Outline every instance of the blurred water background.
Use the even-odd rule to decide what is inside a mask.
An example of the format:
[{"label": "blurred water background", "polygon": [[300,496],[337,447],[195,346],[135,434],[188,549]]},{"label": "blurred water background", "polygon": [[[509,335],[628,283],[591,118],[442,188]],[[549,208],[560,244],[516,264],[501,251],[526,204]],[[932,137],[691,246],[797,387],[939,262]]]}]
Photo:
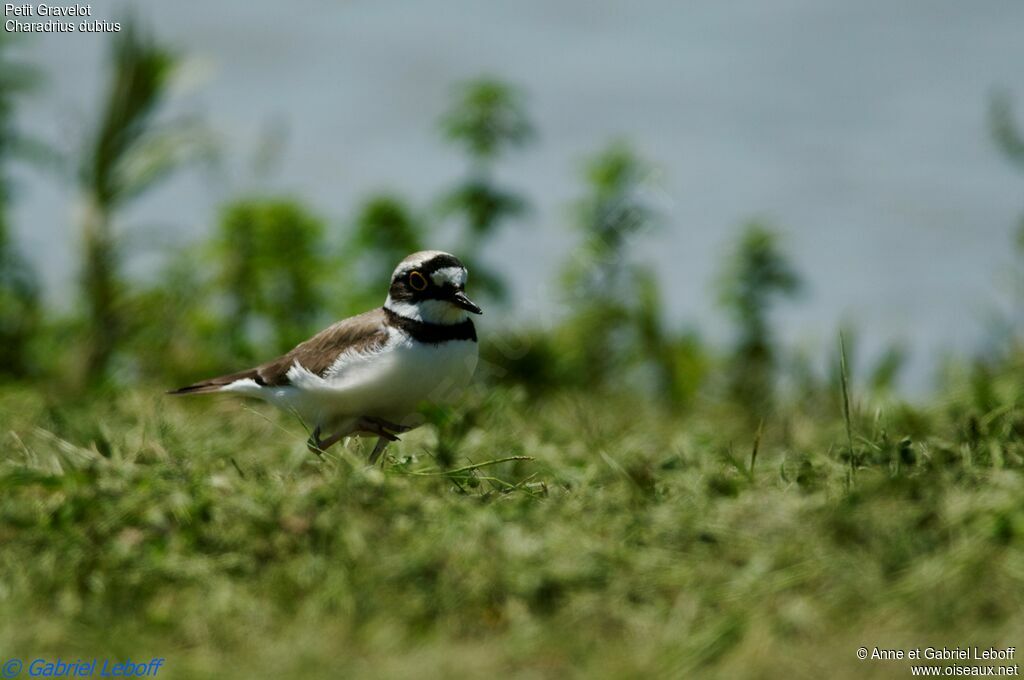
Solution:
[{"label": "blurred water background", "polygon": [[[914,350],[904,387],[918,393],[930,385],[936,357],[946,350],[968,351],[983,342],[992,307],[1011,303],[1004,274],[1013,266],[1012,234],[1024,206],[1024,180],[994,147],[988,125],[989,98],[997,88],[1024,98],[1024,4],[1013,0],[881,2],[700,2],[567,0],[562,2],[291,2],[91,2],[94,18],[113,20],[130,6],[188,59],[171,110],[199,114],[218,132],[228,163],[179,175],[130,206],[118,220],[132,227],[131,269],[144,277],[168,248],[195,240],[212,230],[219,205],[239,192],[269,190],[299,196],[340,230],[367,192],[390,187],[424,203],[461,174],[464,164],[439,138],[436,122],[457,82],[485,72],[523,88],[539,142],[512,155],[498,167],[501,181],[530,197],[534,208],[522,226],[506,229],[486,254],[511,287],[514,315],[552,311],[545,291],[576,240],[567,222],[567,205],[580,194],[579,160],[612,137],[624,137],[659,165],[657,204],[667,217],[661,229],[637,239],[637,253],[657,270],[671,321],[696,326],[712,340],[726,329],[712,291],[714,271],[745,219],[760,215],[778,227],[808,287],[800,303],[780,310],[779,332],[788,342],[830,347],[843,320],[857,326],[865,353],[899,339]],[[53,33],[21,40],[17,51],[46,72],[45,86],[20,106],[18,126],[43,138],[71,143],[92,115],[102,80],[106,35]],[[51,302],[70,306],[76,269],[75,190],[20,168],[12,220],[27,256],[42,270]],[[265,175],[243,160],[258,154],[268,137],[281,140],[279,159]],[[459,243],[438,244],[457,252]]]}]

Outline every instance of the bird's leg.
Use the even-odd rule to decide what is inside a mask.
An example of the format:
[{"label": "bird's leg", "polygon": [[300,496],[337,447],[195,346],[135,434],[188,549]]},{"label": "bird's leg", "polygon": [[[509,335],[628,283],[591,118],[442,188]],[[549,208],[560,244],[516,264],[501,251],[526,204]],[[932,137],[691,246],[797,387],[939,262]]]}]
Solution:
[{"label": "bird's leg", "polygon": [[348,432],[343,430],[335,433],[324,439],[320,439],[321,430],[320,426],[317,426],[307,442],[308,448],[319,456],[329,448],[342,439]]},{"label": "bird's leg", "polygon": [[321,441],[320,437],[321,429],[319,425],[313,430],[307,442],[307,447],[310,451],[319,456],[322,454]]},{"label": "bird's leg", "polygon": [[373,428],[385,429],[389,433],[396,433],[401,434],[409,431],[413,427],[398,424],[381,418],[365,416],[360,419],[360,424],[366,424]]},{"label": "bird's leg", "polygon": [[399,425],[377,418],[364,416],[360,418],[355,428],[359,431],[377,435],[391,441],[398,441],[399,439],[395,432],[403,433],[412,428],[410,428]]},{"label": "bird's leg", "polygon": [[378,435],[378,440],[374,448],[369,457],[369,462],[371,465],[375,464],[389,442],[400,440],[394,432],[403,433],[409,431],[411,427],[401,425],[378,418],[364,416],[358,421],[357,428],[362,431]]},{"label": "bird's leg", "polygon": [[368,461],[370,465],[374,465],[390,441],[386,438],[382,436],[379,437],[375,446],[369,457]]},{"label": "bird's leg", "polygon": [[339,441],[349,434],[348,432],[343,430],[335,433],[320,442],[320,447],[322,451],[325,451]]}]

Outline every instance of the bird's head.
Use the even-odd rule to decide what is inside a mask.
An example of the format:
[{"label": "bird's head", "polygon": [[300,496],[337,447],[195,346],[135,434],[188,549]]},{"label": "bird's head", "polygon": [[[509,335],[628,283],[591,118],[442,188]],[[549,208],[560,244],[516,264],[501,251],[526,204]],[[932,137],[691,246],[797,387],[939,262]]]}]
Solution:
[{"label": "bird's head", "polygon": [[421,251],[410,255],[400,262],[393,273],[385,307],[398,315],[418,321],[437,324],[455,324],[464,321],[469,313],[482,314],[482,310],[466,296],[464,289],[468,271],[457,257],[441,251]]}]

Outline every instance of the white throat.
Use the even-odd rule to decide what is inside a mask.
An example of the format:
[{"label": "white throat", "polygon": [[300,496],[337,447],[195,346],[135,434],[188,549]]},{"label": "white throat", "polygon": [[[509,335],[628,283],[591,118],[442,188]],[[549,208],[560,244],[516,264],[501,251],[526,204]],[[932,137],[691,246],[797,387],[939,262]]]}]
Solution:
[{"label": "white throat", "polygon": [[441,325],[452,325],[461,323],[468,318],[468,312],[444,300],[422,300],[418,302],[393,301],[389,294],[383,307],[402,317],[410,320]]}]

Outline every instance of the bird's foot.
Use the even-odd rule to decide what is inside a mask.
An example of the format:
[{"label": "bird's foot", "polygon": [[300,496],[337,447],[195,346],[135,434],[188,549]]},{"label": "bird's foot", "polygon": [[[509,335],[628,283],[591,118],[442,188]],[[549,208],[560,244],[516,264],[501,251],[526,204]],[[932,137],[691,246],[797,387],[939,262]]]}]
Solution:
[{"label": "bird's foot", "polygon": [[314,430],[307,442],[307,448],[320,457],[329,448],[339,441],[345,436],[346,432],[338,432],[324,439],[321,439],[321,429],[318,425]]},{"label": "bird's foot", "polygon": [[318,425],[310,435],[306,443],[309,450],[318,456],[322,455],[323,450],[321,446],[321,441],[320,437],[321,429]]},{"label": "bird's foot", "polygon": [[377,417],[361,417],[357,426],[360,431],[378,435],[378,440],[369,457],[369,464],[374,465],[380,457],[389,442],[400,440],[396,433],[404,433],[413,428],[401,425]]},{"label": "bird's foot", "polygon": [[410,431],[411,427],[400,425],[380,418],[364,416],[360,418],[356,426],[356,430],[373,434],[391,441],[398,441],[399,437],[396,435]]},{"label": "bird's foot", "polygon": [[[360,432],[377,435],[378,440],[368,461],[373,464],[377,461],[387,444],[392,441],[399,441],[397,434],[405,433],[413,428],[374,417],[364,417],[359,419],[354,430]],[[326,438],[321,438],[321,429],[318,425],[311,434],[307,442],[308,449],[317,455],[322,456],[324,452],[348,434],[352,434],[352,430],[338,432]]]},{"label": "bird's foot", "polygon": [[368,461],[371,466],[375,464],[380,457],[389,442],[387,438],[383,437],[379,437],[375,446],[369,457]]}]

